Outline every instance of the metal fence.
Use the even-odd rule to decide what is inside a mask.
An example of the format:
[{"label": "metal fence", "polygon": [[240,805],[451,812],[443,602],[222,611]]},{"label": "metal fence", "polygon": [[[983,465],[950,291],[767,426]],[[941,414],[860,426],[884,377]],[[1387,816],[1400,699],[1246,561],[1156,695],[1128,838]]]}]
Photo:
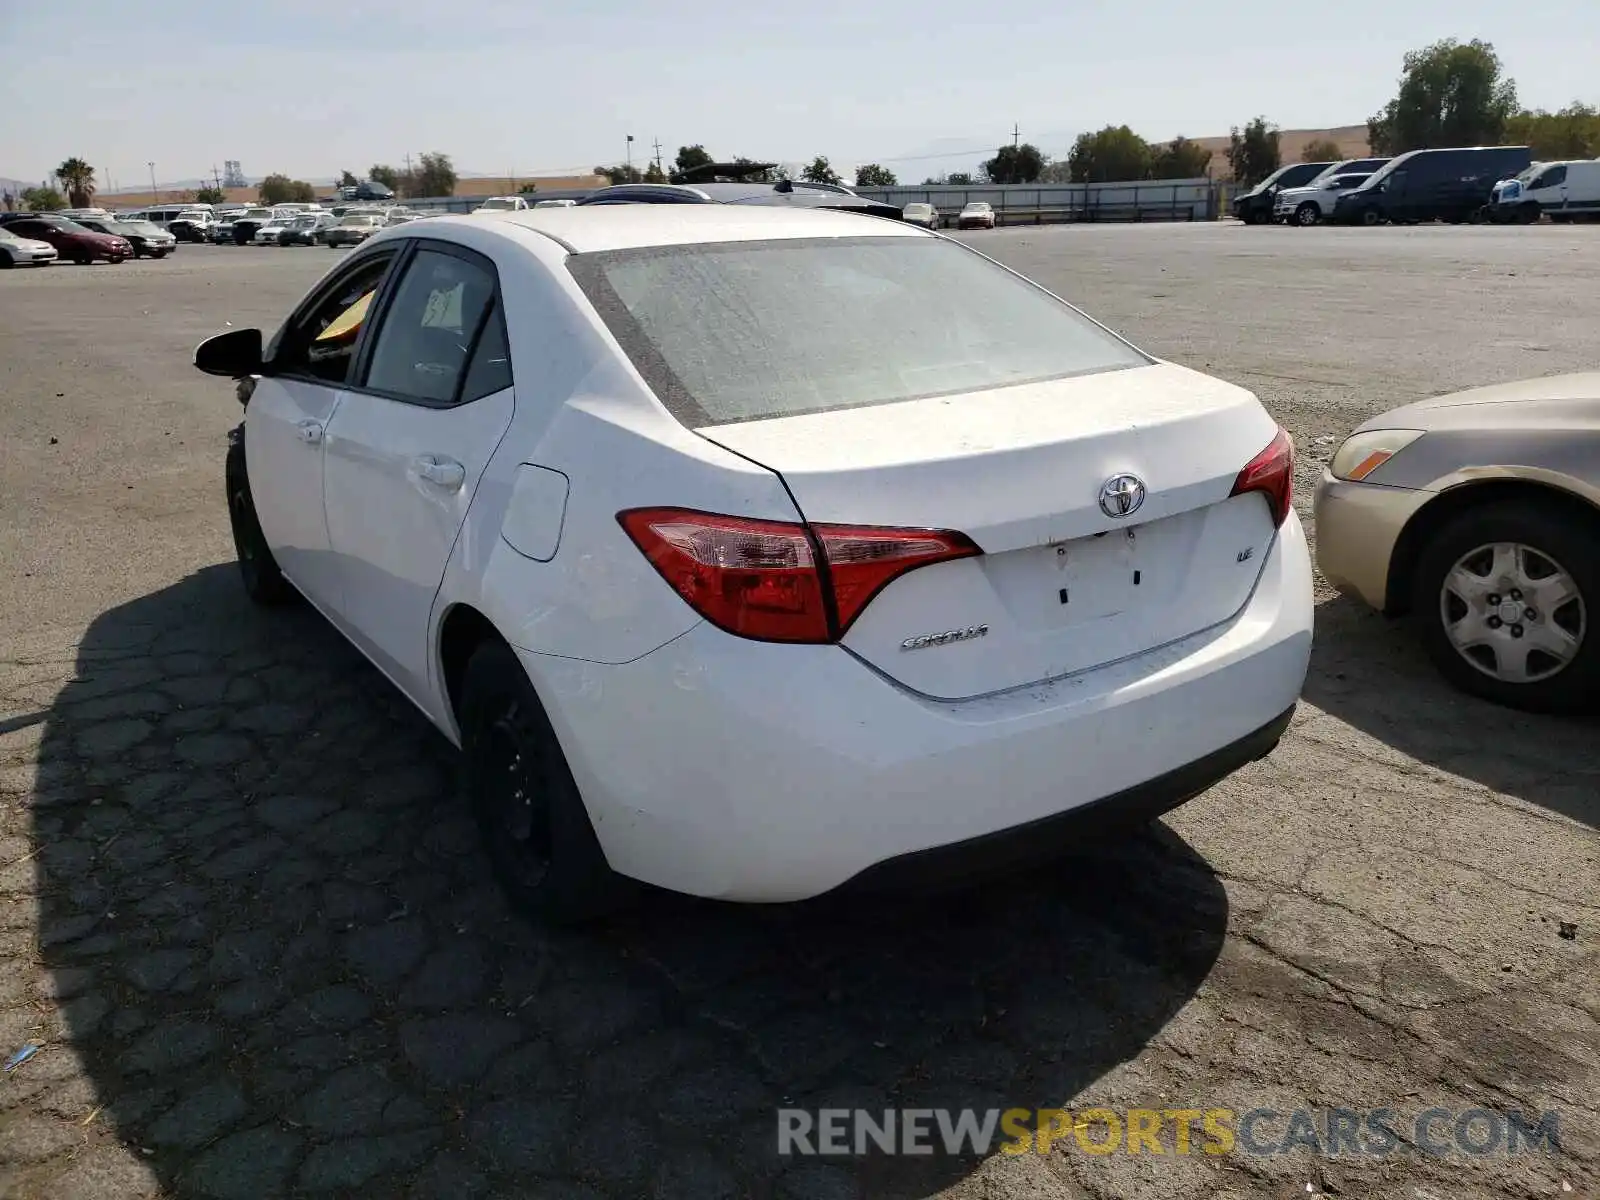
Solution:
[{"label": "metal fence", "polygon": [[861,187],[856,192],[900,206],[913,202],[930,203],[939,211],[942,224],[950,225],[965,204],[979,200],[992,205],[999,225],[1105,221],[1190,221],[1215,219],[1221,209],[1217,185],[1208,178],[1183,180],[1076,184]]},{"label": "metal fence", "polygon": [[[1185,180],[1095,183],[949,186],[941,185],[854,188],[858,194],[902,207],[912,202],[931,203],[940,213],[941,225],[954,226],[958,212],[969,202],[984,201],[993,207],[998,225],[1028,225],[1072,222],[1197,221],[1217,219],[1225,210],[1225,186],[1205,177]],[[451,197],[405,200],[412,209],[468,213],[480,205],[486,197]],[[583,190],[561,189],[528,194],[529,203],[547,199],[579,199],[589,193]]]}]

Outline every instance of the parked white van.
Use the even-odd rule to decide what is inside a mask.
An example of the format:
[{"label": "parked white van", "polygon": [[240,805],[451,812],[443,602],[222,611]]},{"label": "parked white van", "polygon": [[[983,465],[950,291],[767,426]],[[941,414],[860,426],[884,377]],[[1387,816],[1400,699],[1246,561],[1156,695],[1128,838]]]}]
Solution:
[{"label": "parked white van", "polygon": [[1530,223],[1547,214],[1553,222],[1600,219],[1600,159],[1535,162],[1513,179],[1499,182],[1495,186],[1490,206],[1490,217],[1496,221]]}]

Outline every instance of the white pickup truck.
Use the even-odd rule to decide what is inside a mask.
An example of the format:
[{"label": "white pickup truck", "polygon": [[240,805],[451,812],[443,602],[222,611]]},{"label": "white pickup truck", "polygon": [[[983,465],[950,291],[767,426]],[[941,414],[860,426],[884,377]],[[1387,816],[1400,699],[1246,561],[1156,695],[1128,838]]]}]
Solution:
[{"label": "white pickup truck", "polygon": [[1373,173],[1371,168],[1364,171],[1324,176],[1307,186],[1280,191],[1275,198],[1273,216],[1275,221],[1302,226],[1315,225],[1330,216],[1340,194],[1366,180]]}]

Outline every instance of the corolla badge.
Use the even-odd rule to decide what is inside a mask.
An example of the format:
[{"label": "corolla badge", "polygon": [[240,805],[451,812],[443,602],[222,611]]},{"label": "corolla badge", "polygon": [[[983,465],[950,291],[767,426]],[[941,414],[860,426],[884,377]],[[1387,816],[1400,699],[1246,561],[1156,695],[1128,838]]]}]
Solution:
[{"label": "corolla badge", "polygon": [[1119,474],[1108,479],[1102,486],[1099,493],[1099,507],[1107,516],[1118,518],[1130,515],[1141,507],[1146,497],[1146,486],[1142,480],[1131,474]]},{"label": "corolla badge", "polygon": [[989,624],[983,623],[962,628],[910,637],[903,640],[899,646],[902,651],[915,650],[983,637],[989,633]]}]

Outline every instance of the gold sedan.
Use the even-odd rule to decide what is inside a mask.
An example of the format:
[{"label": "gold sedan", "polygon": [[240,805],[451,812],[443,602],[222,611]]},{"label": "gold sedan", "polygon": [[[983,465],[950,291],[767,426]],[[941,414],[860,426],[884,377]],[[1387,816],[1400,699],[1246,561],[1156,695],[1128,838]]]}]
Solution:
[{"label": "gold sedan", "polygon": [[1345,440],[1325,471],[1315,498],[1317,564],[1334,585],[1389,615],[1410,615],[1429,655],[1443,674],[1461,689],[1502,704],[1540,711],[1576,711],[1600,700],[1600,371],[1517,382],[1436,397],[1399,408],[1366,421]]}]

